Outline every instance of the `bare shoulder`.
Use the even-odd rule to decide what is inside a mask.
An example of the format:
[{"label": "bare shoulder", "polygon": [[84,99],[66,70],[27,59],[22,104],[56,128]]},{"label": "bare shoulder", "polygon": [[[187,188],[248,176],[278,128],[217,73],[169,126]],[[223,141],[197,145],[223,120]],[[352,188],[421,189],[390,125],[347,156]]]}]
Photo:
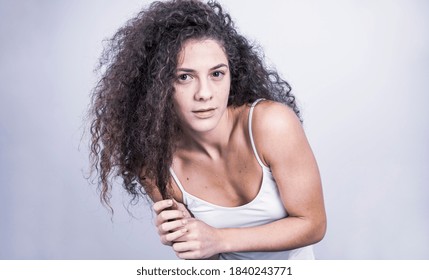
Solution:
[{"label": "bare shoulder", "polygon": [[280,150],[291,149],[298,146],[307,141],[300,121],[293,110],[293,109],[284,104],[272,101],[265,101],[258,103],[254,109],[252,120],[252,131],[256,146],[261,158],[266,165],[270,167],[270,158],[276,155]]},{"label": "bare shoulder", "polygon": [[291,133],[296,132],[302,131],[302,127],[301,123],[299,119],[291,108],[284,104],[272,101],[263,101],[258,103],[254,109],[252,120],[252,125],[254,137],[262,138],[266,139],[268,136],[268,139],[275,136],[280,134],[284,136],[290,135]]}]

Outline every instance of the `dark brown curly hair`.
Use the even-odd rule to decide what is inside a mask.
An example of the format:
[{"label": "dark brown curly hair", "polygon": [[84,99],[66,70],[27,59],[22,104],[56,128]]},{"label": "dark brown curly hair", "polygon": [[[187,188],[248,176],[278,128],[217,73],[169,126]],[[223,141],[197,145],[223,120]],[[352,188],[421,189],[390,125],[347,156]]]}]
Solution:
[{"label": "dark brown curly hair", "polygon": [[[123,186],[135,199],[144,194],[151,194],[155,187],[164,198],[171,197],[169,169],[175,148],[175,141],[180,131],[178,120],[173,107],[172,97],[174,92],[173,83],[176,78],[176,71],[178,55],[185,41],[191,39],[214,39],[222,45],[228,58],[231,76],[231,86],[228,106],[238,106],[251,103],[260,97],[284,103],[291,107],[299,118],[299,112],[289,84],[278,76],[277,71],[266,68],[261,52],[245,38],[237,33],[229,14],[223,11],[221,5],[215,2],[204,3],[196,0],[173,0],[166,2],[154,2],[148,8],[141,11],[114,35],[108,42],[101,57],[98,69],[102,76],[92,93],[89,116],[91,117],[90,126],[90,155],[92,170],[97,173],[101,201],[109,206],[113,179],[120,176],[123,180]],[[148,181],[155,183],[149,185]]]}]

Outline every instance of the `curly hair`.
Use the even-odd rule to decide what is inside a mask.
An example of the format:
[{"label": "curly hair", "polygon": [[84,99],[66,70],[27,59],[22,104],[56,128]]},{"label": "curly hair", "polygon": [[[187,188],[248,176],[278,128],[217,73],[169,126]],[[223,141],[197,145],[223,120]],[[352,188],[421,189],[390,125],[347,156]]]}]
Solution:
[{"label": "curly hair", "polygon": [[[211,1],[206,4],[197,0],[174,0],[166,2],[155,2],[132,18],[108,41],[99,62],[100,79],[92,93],[90,108],[90,156],[92,171],[97,171],[101,202],[109,206],[113,179],[120,176],[123,180],[123,186],[136,200],[140,195],[149,194],[156,188],[165,199],[171,196],[169,169],[171,165],[177,137],[180,132],[179,122],[173,107],[172,97],[174,93],[173,83],[176,77],[178,55],[185,41],[191,39],[213,39],[220,43],[223,47],[229,62],[231,77],[231,85],[228,106],[238,106],[249,104],[259,98],[263,98],[283,103],[291,107],[300,119],[300,114],[289,84],[279,76],[277,72],[266,67],[261,52],[236,30],[229,14],[224,12],[220,4]],[[147,179],[155,184],[148,184]]]}]

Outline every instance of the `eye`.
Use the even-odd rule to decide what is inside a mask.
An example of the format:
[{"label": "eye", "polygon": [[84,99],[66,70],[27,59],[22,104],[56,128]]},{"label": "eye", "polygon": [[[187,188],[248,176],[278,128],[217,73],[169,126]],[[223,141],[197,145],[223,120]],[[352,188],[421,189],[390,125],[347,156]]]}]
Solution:
[{"label": "eye", "polygon": [[181,84],[185,84],[189,82],[190,82],[193,77],[191,75],[184,73],[183,74],[179,74],[177,77],[177,82]]},{"label": "eye", "polygon": [[216,71],[212,73],[212,76],[215,78],[219,79],[223,77],[224,73],[220,71]]},{"label": "eye", "polygon": [[188,74],[180,74],[178,77],[179,80],[184,81],[188,80],[190,77]]}]

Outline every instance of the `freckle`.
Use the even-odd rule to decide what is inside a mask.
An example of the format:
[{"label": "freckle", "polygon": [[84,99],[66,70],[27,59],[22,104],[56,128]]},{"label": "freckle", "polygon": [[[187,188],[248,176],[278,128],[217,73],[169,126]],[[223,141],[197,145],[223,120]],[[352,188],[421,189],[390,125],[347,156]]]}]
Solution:
[{"label": "freckle", "polygon": [[187,176],[186,180],[189,181],[189,178]]}]

